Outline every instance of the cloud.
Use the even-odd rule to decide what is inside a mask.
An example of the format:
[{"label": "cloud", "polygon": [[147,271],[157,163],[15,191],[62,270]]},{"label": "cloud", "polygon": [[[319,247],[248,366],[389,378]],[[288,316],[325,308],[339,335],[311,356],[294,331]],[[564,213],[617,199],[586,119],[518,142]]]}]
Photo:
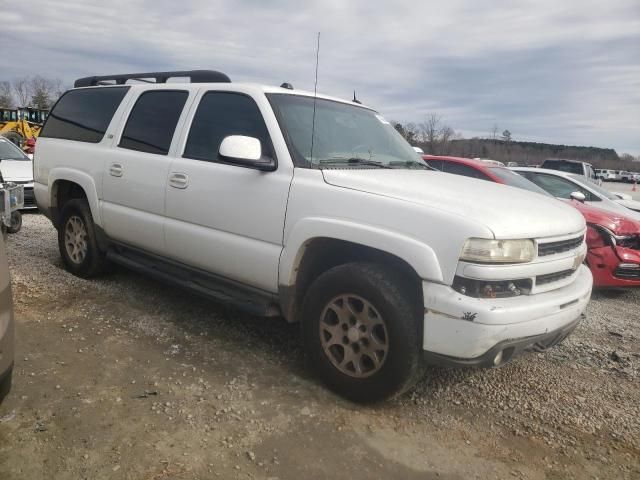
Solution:
[{"label": "cloud", "polygon": [[297,88],[313,90],[316,32],[321,31],[319,91],[349,98],[355,89],[359,98],[395,120],[420,122],[430,112],[439,112],[447,123],[467,135],[488,134],[494,123],[511,130],[515,138],[616,148],[620,152],[640,153],[640,4],[637,0],[519,1],[468,2],[460,0],[442,2],[334,0],[301,3],[288,0],[259,1],[156,0],[96,2],[34,0],[3,9],[3,44],[21,46],[18,60],[13,48],[0,51],[0,70],[4,79],[37,73],[62,79],[69,84],[80,76],[147,70],[209,68],[225,71],[233,80],[277,84],[287,80]]}]

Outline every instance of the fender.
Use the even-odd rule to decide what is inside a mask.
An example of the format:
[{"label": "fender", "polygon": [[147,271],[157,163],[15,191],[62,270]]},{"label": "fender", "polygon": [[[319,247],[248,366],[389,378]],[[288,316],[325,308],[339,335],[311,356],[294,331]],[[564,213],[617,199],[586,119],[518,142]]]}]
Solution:
[{"label": "fender", "polygon": [[94,179],[88,174],[74,169],[63,167],[58,167],[50,170],[48,180],[48,185],[50,197],[49,202],[50,208],[57,208],[58,206],[54,198],[54,191],[53,186],[56,181],[61,180],[73,182],[81,186],[85,192],[95,224],[102,227],[102,223],[101,219],[97,189]]},{"label": "fender", "polygon": [[412,266],[421,278],[438,283],[444,283],[442,271],[435,253],[429,246],[413,238],[374,226],[361,224],[333,218],[309,217],[301,220],[294,226],[285,242],[279,265],[279,284],[285,287],[294,285],[296,281],[297,271],[309,241],[318,238],[333,238],[367,246],[397,256]]}]

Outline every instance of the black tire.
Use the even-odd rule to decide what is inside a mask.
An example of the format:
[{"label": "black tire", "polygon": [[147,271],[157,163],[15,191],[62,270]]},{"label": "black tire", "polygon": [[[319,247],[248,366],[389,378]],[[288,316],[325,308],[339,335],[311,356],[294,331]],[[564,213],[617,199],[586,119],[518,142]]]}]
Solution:
[{"label": "black tire", "polygon": [[2,135],[21,149],[24,142],[24,138],[18,133],[14,131],[10,131],[5,133]]},{"label": "black tire", "polygon": [[22,214],[18,211],[16,211],[12,213],[10,222],[10,226],[7,227],[7,233],[12,234],[16,233],[20,231],[22,226]]},{"label": "black tire", "polygon": [[0,382],[0,403],[7,396],[11,389],[12,383],[12,374],[13,366],[7,372]]},{"label": "black tire", "polygon": [[[105,269],[107,262],[105,252],[101,251],[98,245],[95,228],[90,208],[85,199],[73,199],[65,203],[61,211],[58,229],[58,243],[61,256],[68,271],[81,278],[89,278],[99,275]],[[76,243],[82,243],[86,248],[76,250],[65,236],[71,227],[80,229],[75,237]],[[80,228],[84,228],[83,234]]]},{"label": "black tire", "polygon": [[[413,386],[423,372],[421,350],[420,308],[416,305],[418,300],[412,300],[411,284],[393,270],[372,263],[349,263],[331,269],[317,278],[306,293],[301,314],[302,333],[304,346],[313,366],[329,388],[347,399],[361,403],[379,402],[400,395]],[[386,329],[378,338],[385,337],[387,348],[386,353],[377,354],[379,366],[374,365],[373,358],[366,353],[370,340],[363,347],[360,343],[372,335],[369,331],[356,341],[360,322],[360,312],[355,326],[346,329],[334,307],[344,305],[343,297],[358,310],[364,299],[373,309],[373,316],[366,315],[383,324]],[[355,371],[355,361],[342,366],[334,364],[345,362],[347,354],[352,355],[346,348],[352,348],[363,371],[369,368],[366,378]],[[321,329],[321,320],[324,329],[339,326],[345,333],[341,344],[326,345],[334,342],[334,334]],[[340,313],[346,313],[351,323],[355,317],[345,310]],[[333,330],[340,336],[340,330]]]}]

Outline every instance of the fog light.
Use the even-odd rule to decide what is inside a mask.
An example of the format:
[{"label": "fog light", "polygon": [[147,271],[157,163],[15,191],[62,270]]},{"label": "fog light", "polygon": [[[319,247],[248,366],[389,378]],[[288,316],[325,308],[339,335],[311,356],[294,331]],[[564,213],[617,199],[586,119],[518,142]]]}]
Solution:
[{"label": "fog light", "polygon": [[514,296],[518,296],[522,293],[521,292],[516,286],[513,282],[510,282],[507,287],[510,292],[513,293]]},{"label": "fog light", "polygon": [[493,361],[494,366],[498,366],[502,361],[503,357],[503,351],[500,351],[495,357]]}]

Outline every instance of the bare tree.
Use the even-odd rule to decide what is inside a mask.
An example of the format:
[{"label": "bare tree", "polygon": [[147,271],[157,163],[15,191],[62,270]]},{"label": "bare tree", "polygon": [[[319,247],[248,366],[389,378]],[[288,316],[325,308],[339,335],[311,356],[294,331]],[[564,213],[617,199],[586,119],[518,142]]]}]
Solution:
[{"label": "bare tree", "polygon": [[420,126],[422,135],[422,139],[427,148],[427,152],[433,154],[437,154],[440,131],[440,127],[441,117],[434,113],[427,115],[424,122]]},{"label": "bare tree", "polygon": [[449,152],[450,144],[451,140],[456,137],[456,132],[451,127],[447,126],[443,126],[439,131],[439,138],[438,145],[440,154],[448,154]]},{"label": "bare tree", "polygon": [[492,137],[491,137],[494,141],[497,139],[499,128],[496,122],[493,126],[491,131]]},{"label": "bare tree", "polygon": [[33,77],[29,81],[29,90],[31,94],[30,99],[30,106],[40,109],[49,109],[52,103],[52,98],[55,87],[54,81],[38,75]]},{"label": "bare tree", "polygon": [[12,108],[14,105],[12,89],[10,83],[6,81],[0,81],[0,107],[8,108]]},{"label": "bare tree", "polygon": [[30,85],[29,78],[25,77],[13,79],[12,85],[13,91],[17,99],[19,104],[18,106],[27,106],[31,97]]}]

